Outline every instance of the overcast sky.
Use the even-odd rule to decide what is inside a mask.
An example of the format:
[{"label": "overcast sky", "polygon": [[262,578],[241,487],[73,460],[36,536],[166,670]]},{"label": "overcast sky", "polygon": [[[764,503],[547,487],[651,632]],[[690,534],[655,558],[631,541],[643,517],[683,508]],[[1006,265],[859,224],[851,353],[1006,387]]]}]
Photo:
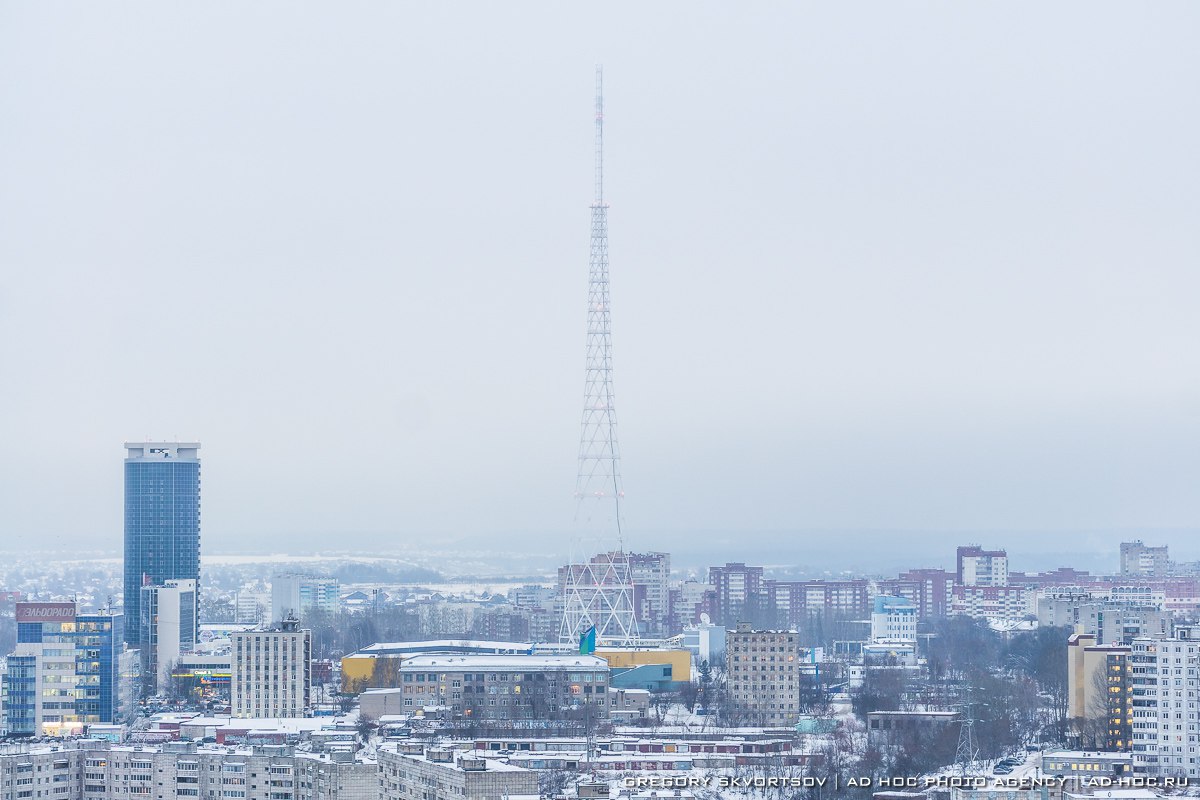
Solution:
[{"label": "overcast sky", "polygon": [[388,3],[0,3],[0,546],[120,548],[123,441],[147,437],[201,440],[205,548],[278,548],[330,534],[346,546],[383,547],[437,531],[444,541],[522,530],[538,543],[570,525],[582,390],[594,64],[605,64],[616,383],[630,545],[652,547],[691,531],[1146,531],[1200,528],[1200,92],[1200,7],[1193,3]]}]

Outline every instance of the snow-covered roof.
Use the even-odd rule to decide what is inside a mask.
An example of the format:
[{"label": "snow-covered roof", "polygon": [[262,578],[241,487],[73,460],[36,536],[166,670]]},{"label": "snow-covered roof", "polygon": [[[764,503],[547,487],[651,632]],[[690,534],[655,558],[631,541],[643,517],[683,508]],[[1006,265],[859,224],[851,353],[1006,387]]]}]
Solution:
[{"label": "snow-covered roof", "polygon": [[425,669],[509,669],[518,670],[525,669],[554,668],[569,669],[575,667],[586,670],[608,671],[608,664],[604,659],[594,656],[576,655],[572,656],[552,655],[430,655],[428,656],[415,656],[404,661],[401,665],[401,671],[415,671]]}]

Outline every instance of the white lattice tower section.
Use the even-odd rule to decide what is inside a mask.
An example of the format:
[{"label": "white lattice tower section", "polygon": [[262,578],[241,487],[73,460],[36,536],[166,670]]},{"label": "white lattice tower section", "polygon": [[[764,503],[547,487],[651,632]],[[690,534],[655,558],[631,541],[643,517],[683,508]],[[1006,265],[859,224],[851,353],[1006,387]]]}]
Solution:
[{"label": "white lattice tower section", "polygon": [[576,489],[577,552],[582,553],[601,551],[596,556],[571,561],[560,578],[563,590],[563,615],[559,638],[564,642],[577,642],[581,634],[594,624],[598,638],[614,644],[631,644],[638,639],[632,572],[624,550],[621,513],[622,490],[612,375],[612,352],[609,277],[607,205],[604,200],[603,177],[603,94],[602,69],[596,68],[595,161],[595,198],[591,208],[591,235],[587,323],[586,373]]}]

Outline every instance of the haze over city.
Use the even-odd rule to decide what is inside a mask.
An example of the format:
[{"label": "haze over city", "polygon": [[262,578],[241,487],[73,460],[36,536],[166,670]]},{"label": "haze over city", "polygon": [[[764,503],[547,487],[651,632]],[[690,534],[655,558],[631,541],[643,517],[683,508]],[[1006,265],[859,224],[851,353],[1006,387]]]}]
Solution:
[{"label": "haze over city", "polygon": [[[1143,535],[1186,559],[1200,518],[1200,376],[1195,305],[1200,255],[1196,6],[946,4],[935,17],[881,5],[867,18],[846,6],[727,7],[713,4],[421,7],[361,3],[324,15],[315,3],[152,7],[0,4],[0,73],[20,78],[0,85],[0,330],[0,550],[120,549],[123,440],[201,440],[205,552],[343,547],[358,552],[455,543],[553,554],[571,521],[582,384],[594,63],[604,63],[616,385],[630,543],[702,559],[773,551],[789,564],[821,553],[826,532],[874,531],[870,555],[841,555],[841,567],[879,568],[966,540],[986,540],[1048,568],[1059,554],[1087,550],[1111,564],[1120,539]],[[927,546],[886,532],[936,533]]]}]

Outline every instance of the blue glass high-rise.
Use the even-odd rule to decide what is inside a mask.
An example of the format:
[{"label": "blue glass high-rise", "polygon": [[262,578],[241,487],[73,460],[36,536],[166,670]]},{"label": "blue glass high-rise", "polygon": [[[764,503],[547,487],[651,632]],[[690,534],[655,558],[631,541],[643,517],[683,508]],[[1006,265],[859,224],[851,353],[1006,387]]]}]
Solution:
[{"label": "blue glass high-rise", "polygon": [[200,562],[200,476],[199,443],[163,442],[126,443],[125,480],[124,583],[125,636],[128,643],[137,646],[141,637],[141,587],[175,579],[199,580]]},{"label": "blue glass high-rise", "polygon": [[125,649],[124,618],[120,612],[79,613],[75,602],[21,602],[16,604],[17,641],[15,651],[8,656],[6,669],[8,732],[14,736],[79,736],[90,724],[127,722],[131,713],[132,685],[136,671],[135,653]]}]

